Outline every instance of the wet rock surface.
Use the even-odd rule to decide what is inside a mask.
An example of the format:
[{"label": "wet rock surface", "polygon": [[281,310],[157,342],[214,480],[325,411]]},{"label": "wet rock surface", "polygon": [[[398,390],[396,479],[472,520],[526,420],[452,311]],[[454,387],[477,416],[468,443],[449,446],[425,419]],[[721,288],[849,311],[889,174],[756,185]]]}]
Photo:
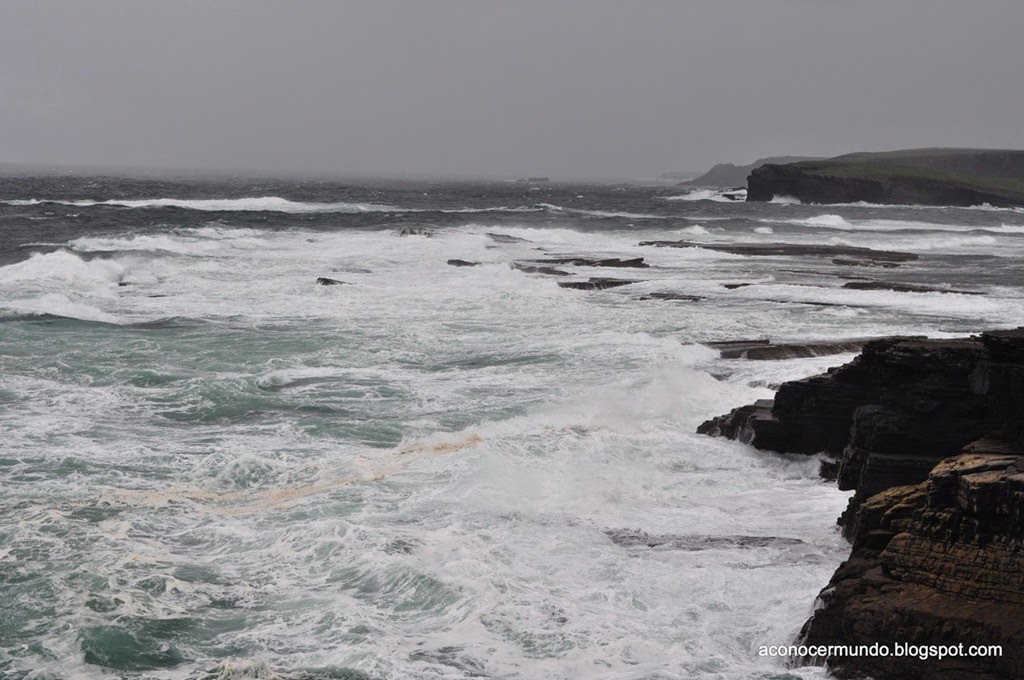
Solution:
[{"label": "wet rock surface", "polygon": [[984,293],[976,291],[968,291],[955,289],[939,288],[930,286],[871,280],[855,280],[844,283],[842,287],[846,289],[867,290],[886,290],[898,292],[931,293],[940,293],[970,295],[983,295]]},{"label": "wet rock surface", "polygon": [[810,454],[822,452],[838,457],[838,487],[856,491],[840,522],[854,549],[820,596],[821,606],[802,631],[807,644],[872,644],[879,641],[917,644],[1002,644],[1002,657],[859,657],[823,659],[839,677],[912,678],[1024,678],[1024,328],[950,340],[901,337],[869,341],[855,360],[822,375],[782,384],[773,400],[762,400],[701,424],[700,433],[733,438],[773,451]]},{"label": "wet rock surface", "polygon": [[754,339],[706,343],[709,347],[719,350],[721,358],[732,359],[765,360],[784,360],[856,352],[861,350],[868,340],[864,339],[853,339],[834,341],[794,343],[774,343],[769,339]]},{"label": "wet rock surface", "polygon": [[644,258],[641,257],[624,259],[620,258],[598,258],[576,257],[555,257],[553,258],[546,258],[529,261],[532,263],[543,265],[567,265],[597,267],[640,268],[648,268],[650,265],[644,262]]},{"label": "wet rock surface", "polygon": [[677,293],[667,292],[655,292],[640,296],[638,299],[642,301],[657,300],[694,302],[706,299],[705,297],[697,295]]},{"label": "wet rock surface", "polygon": [[919,259],[917,254],[904,252],[876,250],[862,247],[835,245],[778,243],[714,243],[681,240],[677,241],[641,241],[640,246],[683,248],[695,248],[748,256],[783,256],[845,258],[851,263],[855,262],[896,264]]},{"label": "wet rock surface", "polygon": [[505,234],[488,232],[486,235],[496,243],[505,244],[528,243],[528,239]]},{"label": "wet rock surface", "polygon": [[[1002,645],[1002,656],[951,656],[946,658],[838,656],[827,660],[831,671],[838,677],[991,679],[1024,677],[1024,520],[1024,456],[995,452],[975,452],[948,458],[934,468],[925,482],[916,485],[892,487],[866,500],[859,509],[859,529],[854,537],[852,555],[837,571],[820,596],[821,606],[802,629],[802,645],[873,644],[879,641],[896,641],[917,645]],[[994,448],[1005,451],[1006,441]]]},{"label": "wet rock surface", "polygon": [[417,236],[432,237],[436,235],[436,230],[431,228],[415,226],[401,227],[397,232],[399,236]]},{"label": "wet rock surface", "polygon": [[584,281],[559,281],[558,285],[563,288],[582,290],[602,290],[638,283],[638,281],[630,280],[596,277],[592,277]]},{"label": "wet rock surface", "polygon": [[607,530],[606,534],[615,544],[628,548],[651,548],[690,551],[697,551],[720,548],[730,549],[743,548],[788,547],[805,544],[802,540],[789,537],[734,535],[721,536],[699,535],[656,535],[637,530]]},{"label": "wet rock surface", "polygon": [[570,276],[571,272],[553,267],[549,266],[543,266],[531,265],[520,263],[513,263],[511,268],[527,273],[534,273],[555,276]]}]

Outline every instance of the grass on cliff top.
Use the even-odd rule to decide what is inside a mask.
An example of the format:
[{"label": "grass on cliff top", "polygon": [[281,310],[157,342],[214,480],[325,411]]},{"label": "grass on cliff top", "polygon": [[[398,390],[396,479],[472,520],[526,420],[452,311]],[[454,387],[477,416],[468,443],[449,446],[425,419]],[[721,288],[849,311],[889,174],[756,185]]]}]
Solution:
[{"label": "grass on cliff top", "polygon": [[819,176],[832,176],[853,179],[886,180],[895,178],[918,179],[960,188],[1010,195],[1024,200],[1024,180],[990,177],[973,174],[942,171],[928,168],[897,165],[879,162],[831,162],[819,165],[808,164],[808,171]]},{"label": "grass on cliff top", "polygon": [[964,157],[974,157],[985,155],[1020,154],[1024,151],[1011,149],[950,148],[946,147],[934,147],[932,148],[924,148],[869,152],[855,152],[827,159],[831,161],[857,160],[870,159],[877,162],[892,161],[902,161],[918,159],[934,159]]}]

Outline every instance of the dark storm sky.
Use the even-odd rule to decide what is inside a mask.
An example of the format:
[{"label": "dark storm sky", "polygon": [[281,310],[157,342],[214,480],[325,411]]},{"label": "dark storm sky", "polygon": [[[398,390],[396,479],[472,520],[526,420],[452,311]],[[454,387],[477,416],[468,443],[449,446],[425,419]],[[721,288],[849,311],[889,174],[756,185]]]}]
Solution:
[{"label": "dark storm sky", "polygon": [[700,169],[719,161],[746,162],[772,154],[832,155],[849,151],[924,146],[1024,147],[1024,3],[1020,0],[620,0],[449,0],[161,2],[131,1],[54,2],[7,0],[0,4],[0,163],[57,164],[324,172],[354,175],[454,175],[646,178],[668,170]]}]

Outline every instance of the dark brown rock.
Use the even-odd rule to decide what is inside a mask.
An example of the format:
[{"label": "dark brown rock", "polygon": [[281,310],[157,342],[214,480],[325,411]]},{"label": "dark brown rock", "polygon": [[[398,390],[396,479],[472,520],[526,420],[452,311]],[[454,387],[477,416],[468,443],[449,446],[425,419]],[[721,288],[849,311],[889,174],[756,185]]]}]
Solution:
[{"label": "dark brown rock", "polygon": [[603,290],[627,285],[639,282],[638,281],[596,277],[592,277],[584,281],[558,281],[560,287],[579,290]]},{"label": "dark brown rock", "polygon": [[557,257],[532,260],[531,262],[544,265],[565,265],[599,267],[634,268],[648,268],[650,265],[644,262],[644,258],[631,258],[627,259],[615,258],[606,258],[602,259],[598,258],[576,257]]},{"label": "dark brown rock", "polygon": [[707,346],[718,349],[722,358],[733,359],[766,360],[780,360],[821,356],[859,351],[868,340],[862,339],[853,339],[836,341],[776,344],[767,339],[745,341],[707,342]]},{"label": "dark brown rock", "polygon": [[398,232],[398,236],[416,236],[433,237],[436,232],[434,229],[425,227],[402,227]]},{"label": "dark brown rock", "polygon": [[666,292],[655,292],[640,296],[638,299],[642,301],[655,300],[684,301],[691,302],[707,299],[702,296],[686,294]]},{"label": "dark brown rock", "polygon": [[845,266],[871,267],[894,268],[898,267],[900,263],[892,262],[884,262],[853,258],[841,257],[832,259],[832,263],[836,265]]},{"label": "dark brown rock", "polygon": [[839,454],[838,486],[856,491],[840,523],[854,548],[819,597],[821,605],[803,629],[801,643],[813,645],[1002,645],[1002,656],[837,656],[802,660],[826,664],[837,677],[889,679],[916,678],[988,679],[1024,677],[1024,329],[983,333],[980,337],[945,340],[890,338],[867,343],[857,359],[820,376],[782,384],[774,401],[761,401],[701,425],[700,432],[734,438],[777,451]]},{"label": "dark brown rock", "polygon": [[1024,678],[1024,514],[1024,456],[1001,453],[971,453],[950,458],[937,465],[924,483],[890,488],[866,500],[861,506],[851,557],[840,567],[820,596],[821,606],[802,629],[802,645],[870,645],[880,641],[919,645],[1002,645],[1002,656],[950,656],[946,658],[839,656],[823,659],[838,677],[979,679]]},{"label": "dark brown rock", "polygon": [[557,276],[567,276],[571,275],[571,272],[562,270],[548,266],[539,266],[527,265],[519,263],[514,263],[511,265],[514,269],[528,273],[534,273]]},{"label": "dark brown rock", "polygon": [[506,244],[525,243],[529,242],[527,239],[510,235],[497,233],[486,233],[487,236],[497,243]]},{"label": "dark brown rock", "polygon": [[972,295],[984,295],[980,292],[951,289],[939,288],[928,286],[880,281],[866,280],[857,280],[844,283],[842,287],[846,289],[867,290],[888,290],[898,292],[905,292],[924,293],[933,292],[953,294]]}]

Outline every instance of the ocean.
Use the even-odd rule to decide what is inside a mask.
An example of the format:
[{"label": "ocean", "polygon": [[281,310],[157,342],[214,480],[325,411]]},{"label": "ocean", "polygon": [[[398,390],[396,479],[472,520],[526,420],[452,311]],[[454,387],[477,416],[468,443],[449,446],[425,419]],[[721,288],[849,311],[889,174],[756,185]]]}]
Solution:
[{"label": "ocean", "polygon": [[818,458],[764,454],[740,443],[695,435],[701,421],[773,393],[775,385],[849,361],[851,353],[767,361],[723,357],[707,343],[741,340],[827,341],[900,334],[948,337],[1019,325],[1024,317],[1024,211],[995,209],[745,202],[665,184],[488,183],[8,176],[0,178],[0,667],[2,678],[146,678],[557,679],[822,678],[824,671],[757,654],[759,646],[791,643],[813,610],[815,597],[850,550],[833,524],[849,497],[818,476]]}]

